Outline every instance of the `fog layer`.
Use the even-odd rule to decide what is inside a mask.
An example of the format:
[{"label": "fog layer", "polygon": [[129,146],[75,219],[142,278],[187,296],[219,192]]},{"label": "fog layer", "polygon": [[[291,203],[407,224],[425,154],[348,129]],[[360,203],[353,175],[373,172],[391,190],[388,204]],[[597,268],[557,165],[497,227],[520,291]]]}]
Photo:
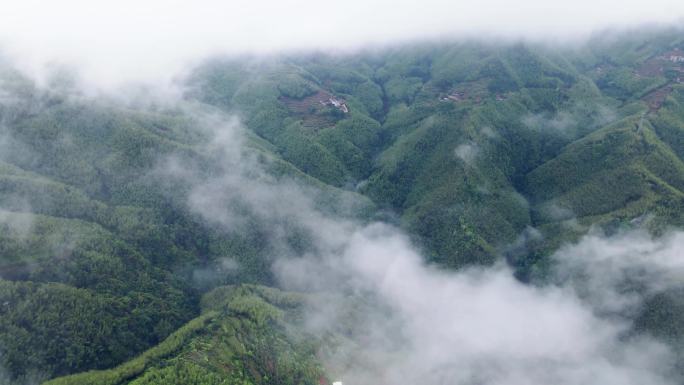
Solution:
[{"label": "fog layer", "polygon": [[166,82],[178,75],[189,64],[212,54],[264,53],[310,49],[343,50],[424,39],[467,37],[567,41],[586,37],[595,32],[613,28],[621,29],[657,23],[676,23],[684,18],[684,3],[675,0],[635,1],[552,1],[528,0],[512,2],[503,0],[459,1],[429,0],[420,2],[379,0],[371,1],[351,0],[339,3],[308,0],[267,1],[263,0],[222,2],[214,0],[188,1],[147,1],[143,3],[127,0],[107,3],[71,0],[56,3],[30,0],[4,4],[0,24],[0,47],[20,62],[20,67],[37,75],[44,74],[45,68],[66,65],[80,68],[85,83],[110,89],[129,81]]}]

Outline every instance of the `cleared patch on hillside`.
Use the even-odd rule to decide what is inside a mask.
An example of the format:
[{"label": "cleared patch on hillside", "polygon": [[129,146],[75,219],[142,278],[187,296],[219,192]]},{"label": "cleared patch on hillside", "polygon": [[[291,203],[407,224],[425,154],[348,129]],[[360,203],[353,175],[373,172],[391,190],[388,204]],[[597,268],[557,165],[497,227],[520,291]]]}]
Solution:
[{"label": "cleared patch on hillside", "polygon": [[331,126],[345,115],[349,110],[344,100],[336,97],[327,91],[320,90],[314,94],[303,98],[294,98],[285,96],[281,96],[279,99],[288,109],[301,119],[304,126],[318,129]]},{"label": "cleared patch on hillside", "polygon": [[654,112],[661,108],[665,100],[672,91],[672,86],[668,85],[657,89],[654,91],[648,94],[642,99],[649,107],[649,111]]}]

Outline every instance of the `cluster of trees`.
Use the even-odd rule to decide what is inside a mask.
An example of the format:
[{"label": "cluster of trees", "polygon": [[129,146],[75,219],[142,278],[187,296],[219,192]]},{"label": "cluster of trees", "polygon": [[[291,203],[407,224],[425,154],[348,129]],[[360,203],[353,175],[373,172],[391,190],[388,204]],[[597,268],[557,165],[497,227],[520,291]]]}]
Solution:
[{"label": "cluster of trees", "polygon": [[132,360],[112,369],[88,372],[60,378],[47,382],[46,385],[153,385],[180,384],[214,385],[233,384],[256,385],[278,384],[295,385],[299,384],[314,385],[327,378],[315,355],[317,342],[313,337],[301,335],[295,336],[291,333],[302,333],[300,326],[291,321],[304,304],[303,296],[254,285],[218,287],[204,296],[202,314],[185,325],[161,343]]}]

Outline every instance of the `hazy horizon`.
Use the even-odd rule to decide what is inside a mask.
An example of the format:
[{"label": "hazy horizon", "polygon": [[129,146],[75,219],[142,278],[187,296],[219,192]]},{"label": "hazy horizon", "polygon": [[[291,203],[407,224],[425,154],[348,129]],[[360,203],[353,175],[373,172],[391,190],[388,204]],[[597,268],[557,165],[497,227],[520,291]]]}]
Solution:
[{"label": "hazy horizon", "polygon": [[33,0],[9,5],[0,21],[0,53],[39,80],[50,68],[61,67],[77,70],[84,83],[106,89],[132,82],[157,84],[167,82],[196,62],[212,55],[262,54],[323,50],[333,52],[347,52],[363,48],[420,41],[479,39],[525,40],[555,44],[580,41],[608,30],[627,30],[644,26],[679,26],[684,19],[684,2],[661,0],[649,2],[625,1],[602,1],[548,2],[533,0],[518,1],[512,6],[504,0],[487,0],[478,2],[429,0],[417,4],[407,1],[349,1],[332,5],[311,0],[265,1],[235,1],[227,3],[211,0],[197,2],[153,1],[140,4],[129,0],[106,4],[75,0],[57,3],[45,3]]}]

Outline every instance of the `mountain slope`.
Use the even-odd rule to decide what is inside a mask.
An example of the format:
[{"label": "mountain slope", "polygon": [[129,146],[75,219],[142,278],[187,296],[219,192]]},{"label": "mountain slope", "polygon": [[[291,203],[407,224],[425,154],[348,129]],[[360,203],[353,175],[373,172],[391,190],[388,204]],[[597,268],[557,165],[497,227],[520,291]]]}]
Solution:
[{"label": "mountain slope", "polygon": [[[112,368],[163,342],[185,323],[192,332],[167,354],[140,368],[138,359],[128,363],[138,384],[194,379],[217,384],[229,372],[232,381],[275,382],[267,361],[248,366],[249,358],[226,336],[233,332],[243,345],[258,344],[260,337],[277,342],[277,355],[286,367],[280,382],[318,381],[319,369],[280,328],[252,328],[256,316],[225,312],[235,304],[201,310],[200,297],[218,286],[247,283],[275,285],[271,264],[278,258],[320,252],[309,233],[328,229],[308,228],[296,213],[299,195],[308,195],[317,212],[361,223],[376,220],[394,223],[406,230],[430,262],[450,268],[508,260],[523,280],[543,275],[553,252],[564,242],[576,240],[594,226],[610,231],[641,226],[656,234],[684,224],[684,65],[669,58],[684,50],[684,41],[675,30],[592,41],[576,49],[552,48],[530,44],[440,43],[388,48],[379,51],[333,56],[316,54],[259,59],[252,58],[212,59],[195,68],[187,80],[185,98],[172,106],[87,98],[65,78],[41,88],[12,68],[2,68],[0,79],[0,364],[13,383],[34,382],[83,371]],[[242,289],[261,308],[279,304],[262,305],[264,289]],[[299,367],[288,358],[297,356],[313,366]],[[264,186],[273,188],[273,194],[259,194]],[[227,117],[237,115],[244,127]]]},{"label": "mountain slope", "polygon": [[301,320],[299,315],[305,303],[305,297],[259,286],[240,286],[236,287],[219,287],[204,295],[202,315],[190,321],[160,344],[132,360],[112,369],[104,371],[94,371],[48,381],[45,385],[77,384],[81,385],[156,384],[199,384],[214,385],[240,383],[247,384],[272,384],[279,383],[314,384],[327,383],[324,372],[315,357],[316,346],[320,343],[300,331],[302,325],[296,326]]}]

